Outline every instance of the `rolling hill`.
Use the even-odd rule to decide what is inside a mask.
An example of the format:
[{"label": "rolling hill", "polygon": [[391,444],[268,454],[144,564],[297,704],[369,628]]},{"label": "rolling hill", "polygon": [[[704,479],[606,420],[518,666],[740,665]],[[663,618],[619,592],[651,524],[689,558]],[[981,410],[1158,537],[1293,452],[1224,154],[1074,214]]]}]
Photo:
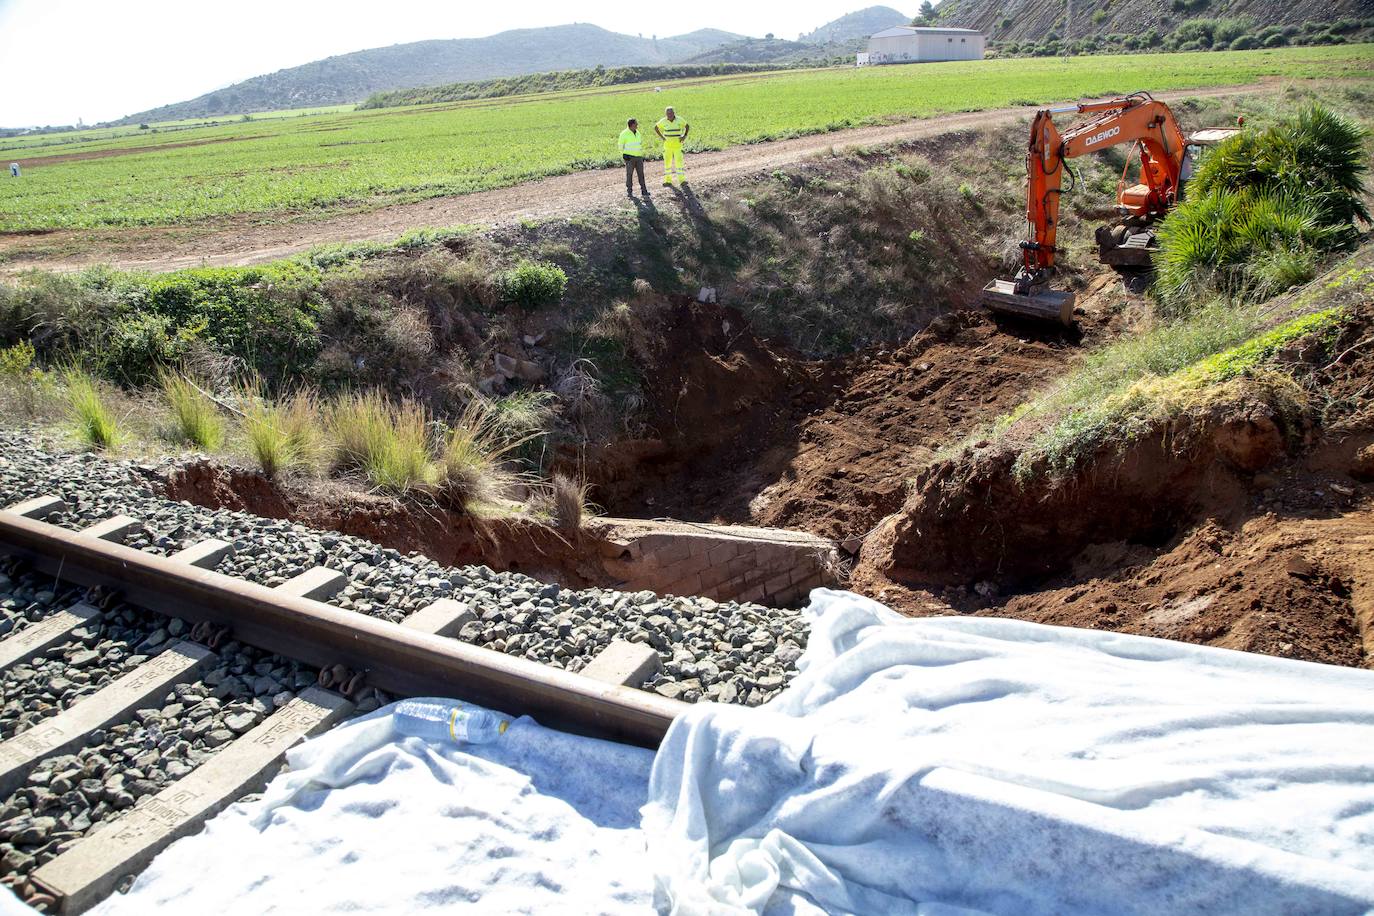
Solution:
[{"label": "rolling hill", "polygon": [[513,30],[482,38],[421,41],[349,53],[256,77],[186,101],[134,114],[116,123],[138,123],[358,102],[372,94],[388,90],[605,65],[651,65],[678,62],[743,37],[711,28],[669,38],[647,38],[615,33],[591,24],[580,23],[544,28]]},{"label": "rolling hill", "polygon": [[830,22],[800,37],[799,41],[809,44],[818,45],[851,41],[855,39],[866,39],[875,32],[895,26],[910,24],[912,17],[887,6],[874,6],[848,14]]},{"label": "rolling hill", "polygon": [[794,42],[770,38],[752,38],[716,29],[705,29],[666,38],[630,36],[585,23],[509,31],[482,38],[430,40],[357,51],[258,76],[185,101],[134,114],[113,123],[130,124],[235,115],[261,111],[355,103],[381,93],[598,67],[661,66],[675,64],[737,64],[818,62],[851,52],[872,32],[909,21],[909,17],[889,7],[875,6],[841,16]]}]

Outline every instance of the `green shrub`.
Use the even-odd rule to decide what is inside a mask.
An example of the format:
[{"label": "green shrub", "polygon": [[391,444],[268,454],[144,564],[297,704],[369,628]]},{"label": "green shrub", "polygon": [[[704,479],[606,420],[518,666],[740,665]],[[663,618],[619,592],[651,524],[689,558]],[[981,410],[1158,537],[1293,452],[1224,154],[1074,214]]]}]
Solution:
[{"label": "green shrub", "polygon": [[1262,299],[1282,290],[1275,285],[1283,274],[1263,265],[1265,261],[1279,257],[1286,263],[1308,262],[1315,268],[1315,252],[1330,246],[1333,230],[1321,224],[1316,205],[1285,195],[1268,195],[1248,189],[1237,191],[1214,189],[1208,193],[1191,196],[1166,219],[1158,231],[1160,252],[1155,259],[1155,291],[1169,314],[1183,314],[1209,291],[1246,299]]},{"label": "green shrub", "polygon": [[196,337],[196,329],[175,329],[169,317],[153,314],[130,314],[117,319],[109,329],[106,344],[99,356],[101,370],[110,377],[131,385],[142,385],[152,381],[167,367],[181,363],[186,358],[190,344]]},{"label": "green shrub", "polygon": [[36,352],[32,343],[26,340],[22,340],[12,346],[0,350],[0,376],[12,378],[19,378],[27,376],[32,369],[36,358]]},{"label": "green shrub", "polygon": [[1234,51],[1255,49],[1261,46],[1259,39],[1251,35],[1243,35],[1234,39],[1229,45],[1229,49]]},{"label": "green shrub", "polygon": [[1319,106],[1307,106],[1295,116],[1263,131],[1248,130],[1222,143],[1202,160],[1189,187],[1189,197],[1160,225],[1155,289],[1167,312],[1178,315],[1209,290],[1248,300],[1260,301],[1315,276],[1320,254],[1351,239],[1355,219],[1369,221],[1362,199],[1364,131],[1358,125]]},{"label": "green shrub", "polygon": [[460,238],[471,233],[471,229],[467,227],[454,227],[450,228],[423,228],[410,230],[404,233],[393,242],[391,248],[404,252],[415,252],[430,249],[452,240]]},{"label": "green shrub", "polygon": [[300,261],[287,261],[262,267],[236,268],[200,268],[152,276],[126,275],[116,282],[115,289],[124,308],[136,316],[154,316],[165,319],[169,336],[192,332],[220,353],[238,358],[247,366],[270,378],[280,377],[309,363],[319,348],[317,317],[319,271]]},{"label": "green shrub", "polygon": [[88,343],[101,341],[104,329],[114,308],[113,298],[94,281],[105,275],[103,271],[91,270],[76,274],[59,274],[33,271],[20,276],[14,283],[0,283],[0,343],[11,344],[25,339],[34,344],[37,354],[51,360],[61,358],[82,350]]},{"label": "green shrub", "polygon": [[205,451],[215,451],[223,444],[225,436],[225,424],[217,405],[189,379],[164,370],[160,377],[160,386],[169,409],[172,422],[169,438]]},{"label": "green shrub", "polygon": [[1255,26],[1253,18],[1246,16],[1241,17],[1216,19],[1212,21],[1212,30],[1215,46],[1224,47],[1231,45],[1234,41],[1251,33]]},{"label": "green shrub", "polygon": [[501,298],[527,309],[533,309],[558,303],[562,300],[567,286],[567,274],[556,265],[527,261],[522,261],[502,275],[500,284]]},{"label": "green shrub", "polygon": [[115,447],[122,438],[119,422],[112,409],[105,401],[94,379],[86,372],[76,369],[69,369],[64,374],[64,381],[68,390],[69,414],[72,429],[79,440],[96,449],[109,449]]}]

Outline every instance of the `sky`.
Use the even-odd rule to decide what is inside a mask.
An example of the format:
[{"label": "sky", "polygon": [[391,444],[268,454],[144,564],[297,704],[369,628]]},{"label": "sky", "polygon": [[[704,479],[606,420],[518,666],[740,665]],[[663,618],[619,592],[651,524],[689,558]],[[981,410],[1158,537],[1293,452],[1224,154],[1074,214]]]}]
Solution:
[{"label": "sky", "polygon": [[[622,33],[667,36],[709,27],[754,36],[772,33],[791,40],[839,16],[883,0],[544,0],[486,3],[470,0],[0,0],[0,127],[97,123],[186,99],[247,78],[342,53],[424,39],[479,37],[510,29],[587,22]],[[888,4],[907,13],[908,2]]]}]

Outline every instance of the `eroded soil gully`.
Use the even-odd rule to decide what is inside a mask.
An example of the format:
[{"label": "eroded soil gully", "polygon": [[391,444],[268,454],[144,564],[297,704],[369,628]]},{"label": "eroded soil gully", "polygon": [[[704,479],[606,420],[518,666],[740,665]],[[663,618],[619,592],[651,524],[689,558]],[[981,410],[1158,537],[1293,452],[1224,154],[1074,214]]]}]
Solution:
[{"label": "eroded soil gully", "polygon": [[566,450],[559,458],[567,470],[586,474],[597,487],[593,498],[613,515],[761,525],[804,530],[843,543],[856,542],[903,503],[909,478],[939,449],[1021,403],[1028,394],[1061,374],[1089,341],[1107,334],[1107,299],[1119,309],[1127,297],[1114,274],[1095,277],[1080,296],[1086,308],[1077,330],[993,318],[979,311],[956,311],[939,317],[903,345],[874,347],[849,358],[826,363],[809,361],[754,336],[738,311],[677,301],[648,346],[646,379],[647,409],[658,437]]}]

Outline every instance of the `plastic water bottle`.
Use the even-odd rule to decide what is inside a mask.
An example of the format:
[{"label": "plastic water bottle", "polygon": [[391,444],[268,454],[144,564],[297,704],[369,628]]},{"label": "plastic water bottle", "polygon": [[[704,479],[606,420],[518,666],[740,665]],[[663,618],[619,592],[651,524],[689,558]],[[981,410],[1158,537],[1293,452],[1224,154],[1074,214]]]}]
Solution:
[{"label": "plastic water bottle", "polygon": [[404,735],[421,737],[436,741],[448,740],[457,743],[484,744],[494,741],[507,730],[510,722],[489,711],[456,703],[439,703],[408,700],[399,703],[393,715],[397,729]]}]

